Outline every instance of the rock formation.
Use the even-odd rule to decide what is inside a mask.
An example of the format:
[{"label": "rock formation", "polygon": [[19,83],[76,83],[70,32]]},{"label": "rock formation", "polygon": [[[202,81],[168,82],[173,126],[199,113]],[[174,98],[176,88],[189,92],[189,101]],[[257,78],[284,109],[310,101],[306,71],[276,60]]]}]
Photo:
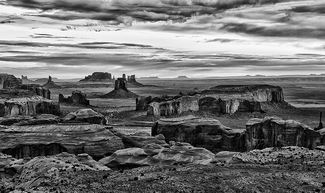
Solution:
[{"label": "rock formation", "polygon": [[234,154],[229,163],[238,163],[243,164],[241,163],[252,164],[282,164],[280,165],[287,164],[291,165],[296,164],[323,164],[325,157],[325,152],[320,150],[311,150],[303,147],[291,146],[287,146],[289,147],[275,148],[271,147],[260,150],[253,150],[248,152],[238,153]]},{"label": "rock formation", "polygon": [[112,76],[111,73],[105,72],[94,72],[93,74],[85,77],[84,79],[80,80],[80,82],[103,82],[110,81],[112,80]]},{"label": "rock formation", "polygon": [[169,148],[164,148],[156,144],[149,144],[141,148],[130,148],[116,151],[110,156],[99,160],[100,164],[113,168],[130,168],[143,166],[160,165],[185,164],[191,163],[194,164],[201,164],[206,165],[211,162],[215,155],[211,152],[203,148],[194,147],[187,143],[177,143]]},{"label": "rock formation", "polygon": [[77,91],[73,91],[71,96],[69,96],[66,98],[61,94],[59,94],[59,102],[62,103],[68,103],[75,104],[86,105],[86,106],[90,104],[89,100],[86,99],[86,94],[85,94],[80,91],[76,90]]},{"label": "rock formation", "polygon": [[196,147],[202,147],[207,149],[213,152],[226,151],[245,151],[245,130],[236,129],[232,129],[221,124],[218,120],[214,119],[193,117],[192,115],[187,117],[182,117],[171,119],[162,119],[155,123],[152,129],[152,135],[163,134],[167,142],[173,141],[180,142],[186,142]]},{"label": "rock formation", "polygon": [[21,78],[23,86],[25,84],[34,84],[37,82],[30,80],[29,80],[27,76],[22,75]]},{"label": "rock formation", "polygon": [[144,110],[148,109],[148,115],[161,116],[178,115],[183,112],[190,111],[206,111],[215,114],[232,114],[238,112],[266,112],[263,108],[263,104],[283,104],[282,107],[290,107],[284,100],[283,93],[281,87],[266,85],[223,85],[221,86],[217,86],[201,92],[191,92],[185,95],[184,94],[172,97],[166,100],[166,98],[161,98],[159,102],[153,101],[153,97],[142,97],[137,99],[136,104],[136,110]]},{"label": "rock formation", "polygon": [[97,112],[92,109],[80,109],[75,112],[72,112],[63,118],[63,122],[67,123],[84,122],[92,124],[101,124],[105,125],[106,123],[105,116],[100,113]]},{"label": "rock formation", "polygon": [[47,83],[43,85],[43,87],[51,89],[52,88],[62,88],[59,86],[55,83],[53,82],[55,81],[53,81],[51,76],[49,76]]},{"label": "rock formation", "polygon": [[41,114],[43,115],[29,116],[25,116],[19,115],[21,116],[7,117],[0,117],[0,125],[4,125],[8,126],[13,125],[19,126],[32,125],[52,124],[56,124],[60,122],[60,118],[58,116],[50,114]]},{"label": "rock formation", "polygon": [[306,147],[312,149],[314,149],[316,146],[325,144],[325,130],[323,129],[316,131],[305,125],[295,121],[291,120],[283,120],[277,117],[266,117],[263,119],[259,119],[255,118],[248,121],[246,125],[246,144],[247,150],[258,149],[262,149],[268,147],[274,147],[295,146]]},{"label": "rock formation", "polygon": [[113,153],[117,150],[125,148],[122,139],[112,133],[106,127],[99,125],[72,124],[64,125],[60,124],[58,125],[15,126],[0,127],[0,142],[1,140],[0,152],[10,155],[16,158],[18,158],[53,155],[63,152],[66,152],[74,154],[86,153],[95,158],[102,158]]},{"label": "rock formation", "polygon": [[127,81],[129,87],[144,87],[144,85],[136,81],[135,75],[130,75],[132,76],[128,76]]},{"label": "rock formation", "polygon": [[163,135],[152,136],[151,137],[149,133],[143,132],[144,133],[138,132],[133,134],[127,135],[120,132],[113,128],[109,128],[110,131],[115,135],[121,138],[126,148],[133,147],[139,147],[141,148],[149,144],[156,144],[164,147],[168,147],[170,146],[166,143],[165,138]]},{"label": "rock formation", "polygon": [[26,115],[31,115],[48,114],[59,115],[60,113],[60,107],[58,103],[54,102],[53,101],[39,96],[34,96],[36,97],[15,98],[3,101],[2,102],[4,105],[4,112],[5,110],[4,116],[13,117],[13,116]]},{"label": "rock formation", "polygon": [[47,99],[51,99],[51,93],[49,89],[50,88],[43,87],[37,84],[24,84],[19,87],[19,89],[28,90],[32,91],[37,95]]},{"label": "rock formation", "polygon": [[66,153],[62,153],[57,155],[48,157],[36,157],[28,161],[26,160],[21,160],[19,165],[15,162],[13,162],[7,166],[6,165],[6,170],[16,171],[20,181],[19,188],[26,190],[31,190],[37,187],[42,183],[54,182],[58,182],[62,181],[60,174],[60,172],[82,171],[106,171],[111,170],[105,166],[99,164],[89,156],[86,154],[81,154],[77,156],[70,154]]},{"label": "rock formation", "polygon": [[102,98],[135,98],[139,96],[127,89],[127,84],[126,80],[122,78],[118,78],[115,82],[115,85],[114,90],[109,93],[102,96]]},{"label": "rock formation", "polygon": [[16,159],[11,156],[12,155],[8,155],[1,153],[0,154],[0,172],[4,172],[5,168],[5,166],[9,165],[9,163],[16,160]]},{"label": "rock formation", "polygon": [[0,74],[0,89],[6,89],[19,87],[22,83],[22,80],[19,79],[12,75],[8,74]]}]

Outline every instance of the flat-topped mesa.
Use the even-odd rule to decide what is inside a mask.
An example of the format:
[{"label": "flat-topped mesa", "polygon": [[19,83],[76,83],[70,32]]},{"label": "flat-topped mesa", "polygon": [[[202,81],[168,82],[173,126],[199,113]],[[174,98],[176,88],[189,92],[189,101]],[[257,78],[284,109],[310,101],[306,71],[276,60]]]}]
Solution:
[{"label": "flat-topped mesa", "polygon": [[221,122],[215,119],[207,118],[201,118],[192,116],[183,117],[166,119],[161,119],[157,122],[156,122],[152,128],[152,136],[160,134],[164,135],[166,142],[174,141],[179,142],[185,142],[189,143],[194,146],[198,147],[202,147],[207,149],[213,152],[224,151],[245,151],[245,131],[238,129],[232,129],[223,125]]},{"label": "flat-topped mesa", "polygon": [[22,80],[17,78],[13,75],[7,74],[0,74],[0,89],[7,89],[19,87],[22,83]]},{"label": "flat-topped mesa", "polygon": [[266,117],[263,119],[259,119],[255,118],[248,121],[246,125],[246,144],[247,150],[260,149],[271,147],[297,146],[313,149],[317,146],[325,144],[325,129],[323,129],[316,131],[305,125],[295,121],[291,120],[283,120],[278,117]]},{"label": "flat-topped mesa", "polygon": [[71,96],[69,96],[66,98],[61,94],[59,94],[59,102],[62,103],[81,104],[79,105],[89,105],[90,103],[88,99],[86,98],[86,94],[85,94],[80,91],[76,90],[77,91],[73,91]]},{"label": "flat-topped mesa", "polygon": [[55,83],[53,82],[55,81],[53,81],[51,76],[49,76],[47,83],[43,85],[43,87],[48,88],[62,88],[59,86]]},{"label": "flat-topped mesa", "polygon": [[139,96],[127,89],[127,82],[125,78],[117,78],[119,79],[115,80],[115,85],[114,90],[109,93],[106,94],[101,97],[103,98],[135,98]]},{"label": "flat-topped mesa", "polygon": [[210,112],[214,114],[232,114],[238,112],[259,112],[264,113],[263,104],[276,103],[287,104],[284,100],[283,92],[281,87],[268,85],[220,85],[201,92],[196,92],[183,95],[173,96],[166,100],[162,96],[160,101],[151,97],[142,97],[137,99],[136,104],[136,110],[148,110],[148,115],[161,116],[177,115],[187,111],[201,111]]},{"label": "flat-topped mesa", "polygon": [[3,100],[4,107],[3,105],[4,111],[5,111],[4,116],[8,117],[12,117],[22,115],[31,115],[48,114],[59,115],[60,113],[60,107],[58,103],[54,102],[51,100],[38,96],[33,96],[35,97],[15,98],[4,101]]},{"label": "flat-topped mesa", "polygon": [[284,102],[284,97],[283,92],[281,87],[263,84],[264,85],[221,85],[213,87],[207,90],[202,91],[202,95],[209,96],[213,96],[216,98],[218,97],[223,99],[223,98],[227,99],[228,98],[237,98],[257,101],[260,102]]},{"label": "flat-topped mesa", "polygon": [[78,82],[103,82],[110,81],[112,80],[112,76],[111,73],[105,72],[95,72],[93,73],[92,74],[92,75],[87,76],[83,79]]}]

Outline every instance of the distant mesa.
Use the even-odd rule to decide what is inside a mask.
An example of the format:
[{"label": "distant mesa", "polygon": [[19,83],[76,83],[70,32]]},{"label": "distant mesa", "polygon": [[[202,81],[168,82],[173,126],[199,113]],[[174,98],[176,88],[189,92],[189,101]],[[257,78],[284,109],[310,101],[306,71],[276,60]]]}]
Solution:
[{"label": "distant mesa", "polygon": [[159,77],[157,76],[151,76],[147,77],[141,77],[138,79],[159,79]]},{"label": "distant mesa", "polygon": [[102,96],[101,98],[135,98],[139,96],[127,89],[127,80],[125,79],[125,75],[123,75],[123,78],[119,78],[116,80],[115,81],[115,86],[113,91],[109,92],[109,93]]},{"label": "distant mesa", "polygon": [[179,76],[176,78],[181,79],[187,79],[189,77],[185,76]]},{"label": "distant mesa", "polygon": [[111,73],[105,72],[95,72],[93,73],[92,74],[92,75],[87,76],[83,79],[78,82],[102,82],[111,81],[113,80],[112,77]]},{"label": "distant mesa", "polygon": [[51,76],[49,76],[47,83],[43,85],[43,87],[48,88],[62,88],[59,86],[55,83],[53,82],[55,81],[53,81]]},{"label": "distant mesa", "polygon": [[32,80],[28,79],[28,77],[23,75],[21,76],[22,82],[22,84],[36,84],[36,82]]}]

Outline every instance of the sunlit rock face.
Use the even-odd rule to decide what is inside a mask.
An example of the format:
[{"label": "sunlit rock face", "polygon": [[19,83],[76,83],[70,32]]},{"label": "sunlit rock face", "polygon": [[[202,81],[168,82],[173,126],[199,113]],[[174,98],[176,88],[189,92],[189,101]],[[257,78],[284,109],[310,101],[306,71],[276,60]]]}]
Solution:
[{"label": "sunlit rock face", "polygon": [[95,158],[100,158],[111,154],[117,150],[125,148],[122,139],[110,132],[106,127],[99,125],[86,125],[48,125],[26,126],[16,126],[0,127],[0,142],[1,140],[0,152],[2,152],[11,155],[16,158],[33,157],[38,156],[53,155],[62,152],[66,152],[74,154],[86,153]]},{"label": "sunlit rock face", "polygon": [[273,147],[296,146],[305,147],[313,149],[317,146],[325,143],[325,139],[324,137],[325,131],[324,129],[316,131],[305,125],[295,121],[291,120],[283,120],[277,117],[266,117],[263,119],[259,119],[255,118],[248,121],[246,125],[246,144],[247,150],[258,149],[262,149],[268,147]]},{"label": "sunlit rock face", "polygon": [[170,97],[163,96],[159,98],[157,97],[141,97],[136,99],[136,110],[147,110],[148,115],[161,116],[165,116],[178,115],[184,112],[188,112],[203,111],[215,114],[232,114],[238,112],[264,112],[261,104],[268,103],[286,103],[284,100],[282,88],[280,87],[268,85],[220,85],[201,92],[191,93],[184,96],[181,95]]},{"label": "sunlit rock face", "polygon": [[164,135],[167,142],[173,141],[180,142],[185,142],[189,143],[194,146],[198,147],[202,147],[207,149],[213,152],[224,151],[245,151],[245,130],[233,129],[225,126],[219,121],[215,119],[193,117],[192,115],[188,117],[181,117],[172,119],[162,119],[155,123],[155,124],[152,128],[152,135],[160,134]]},{"label": "sunlit rock face", "polygon": [[26,115],[50,114],[59,115],[60,113],[60,107],[58,103],[54,102],[53,101],[39,96],[34,96],[36,97],[15,98],[8,100],[4,101],[5,111],[4,116],[13,117],[13,116]]}]

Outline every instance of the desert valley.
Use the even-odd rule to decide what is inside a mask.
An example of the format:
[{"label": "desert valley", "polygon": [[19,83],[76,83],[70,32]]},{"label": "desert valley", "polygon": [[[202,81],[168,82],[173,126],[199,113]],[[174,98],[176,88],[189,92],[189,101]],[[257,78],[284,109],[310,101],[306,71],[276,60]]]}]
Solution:
[{"label": "desert valley", "polygon": [[323,192],[325,188],[324,168],[325,162],[325,130],[321,119],[325,104],[323,83],[325,76],[304,76],[244,77],[192,79],[183,76],[171,79],[147,78],[138,78],[124,75],[113,77],[109,72],[95,72],[81,80],[62,80],[54,78],[30,79],[25,76],[18,78],[9,74],[1,74],[0,133],[0,192],[7,192]]}]

